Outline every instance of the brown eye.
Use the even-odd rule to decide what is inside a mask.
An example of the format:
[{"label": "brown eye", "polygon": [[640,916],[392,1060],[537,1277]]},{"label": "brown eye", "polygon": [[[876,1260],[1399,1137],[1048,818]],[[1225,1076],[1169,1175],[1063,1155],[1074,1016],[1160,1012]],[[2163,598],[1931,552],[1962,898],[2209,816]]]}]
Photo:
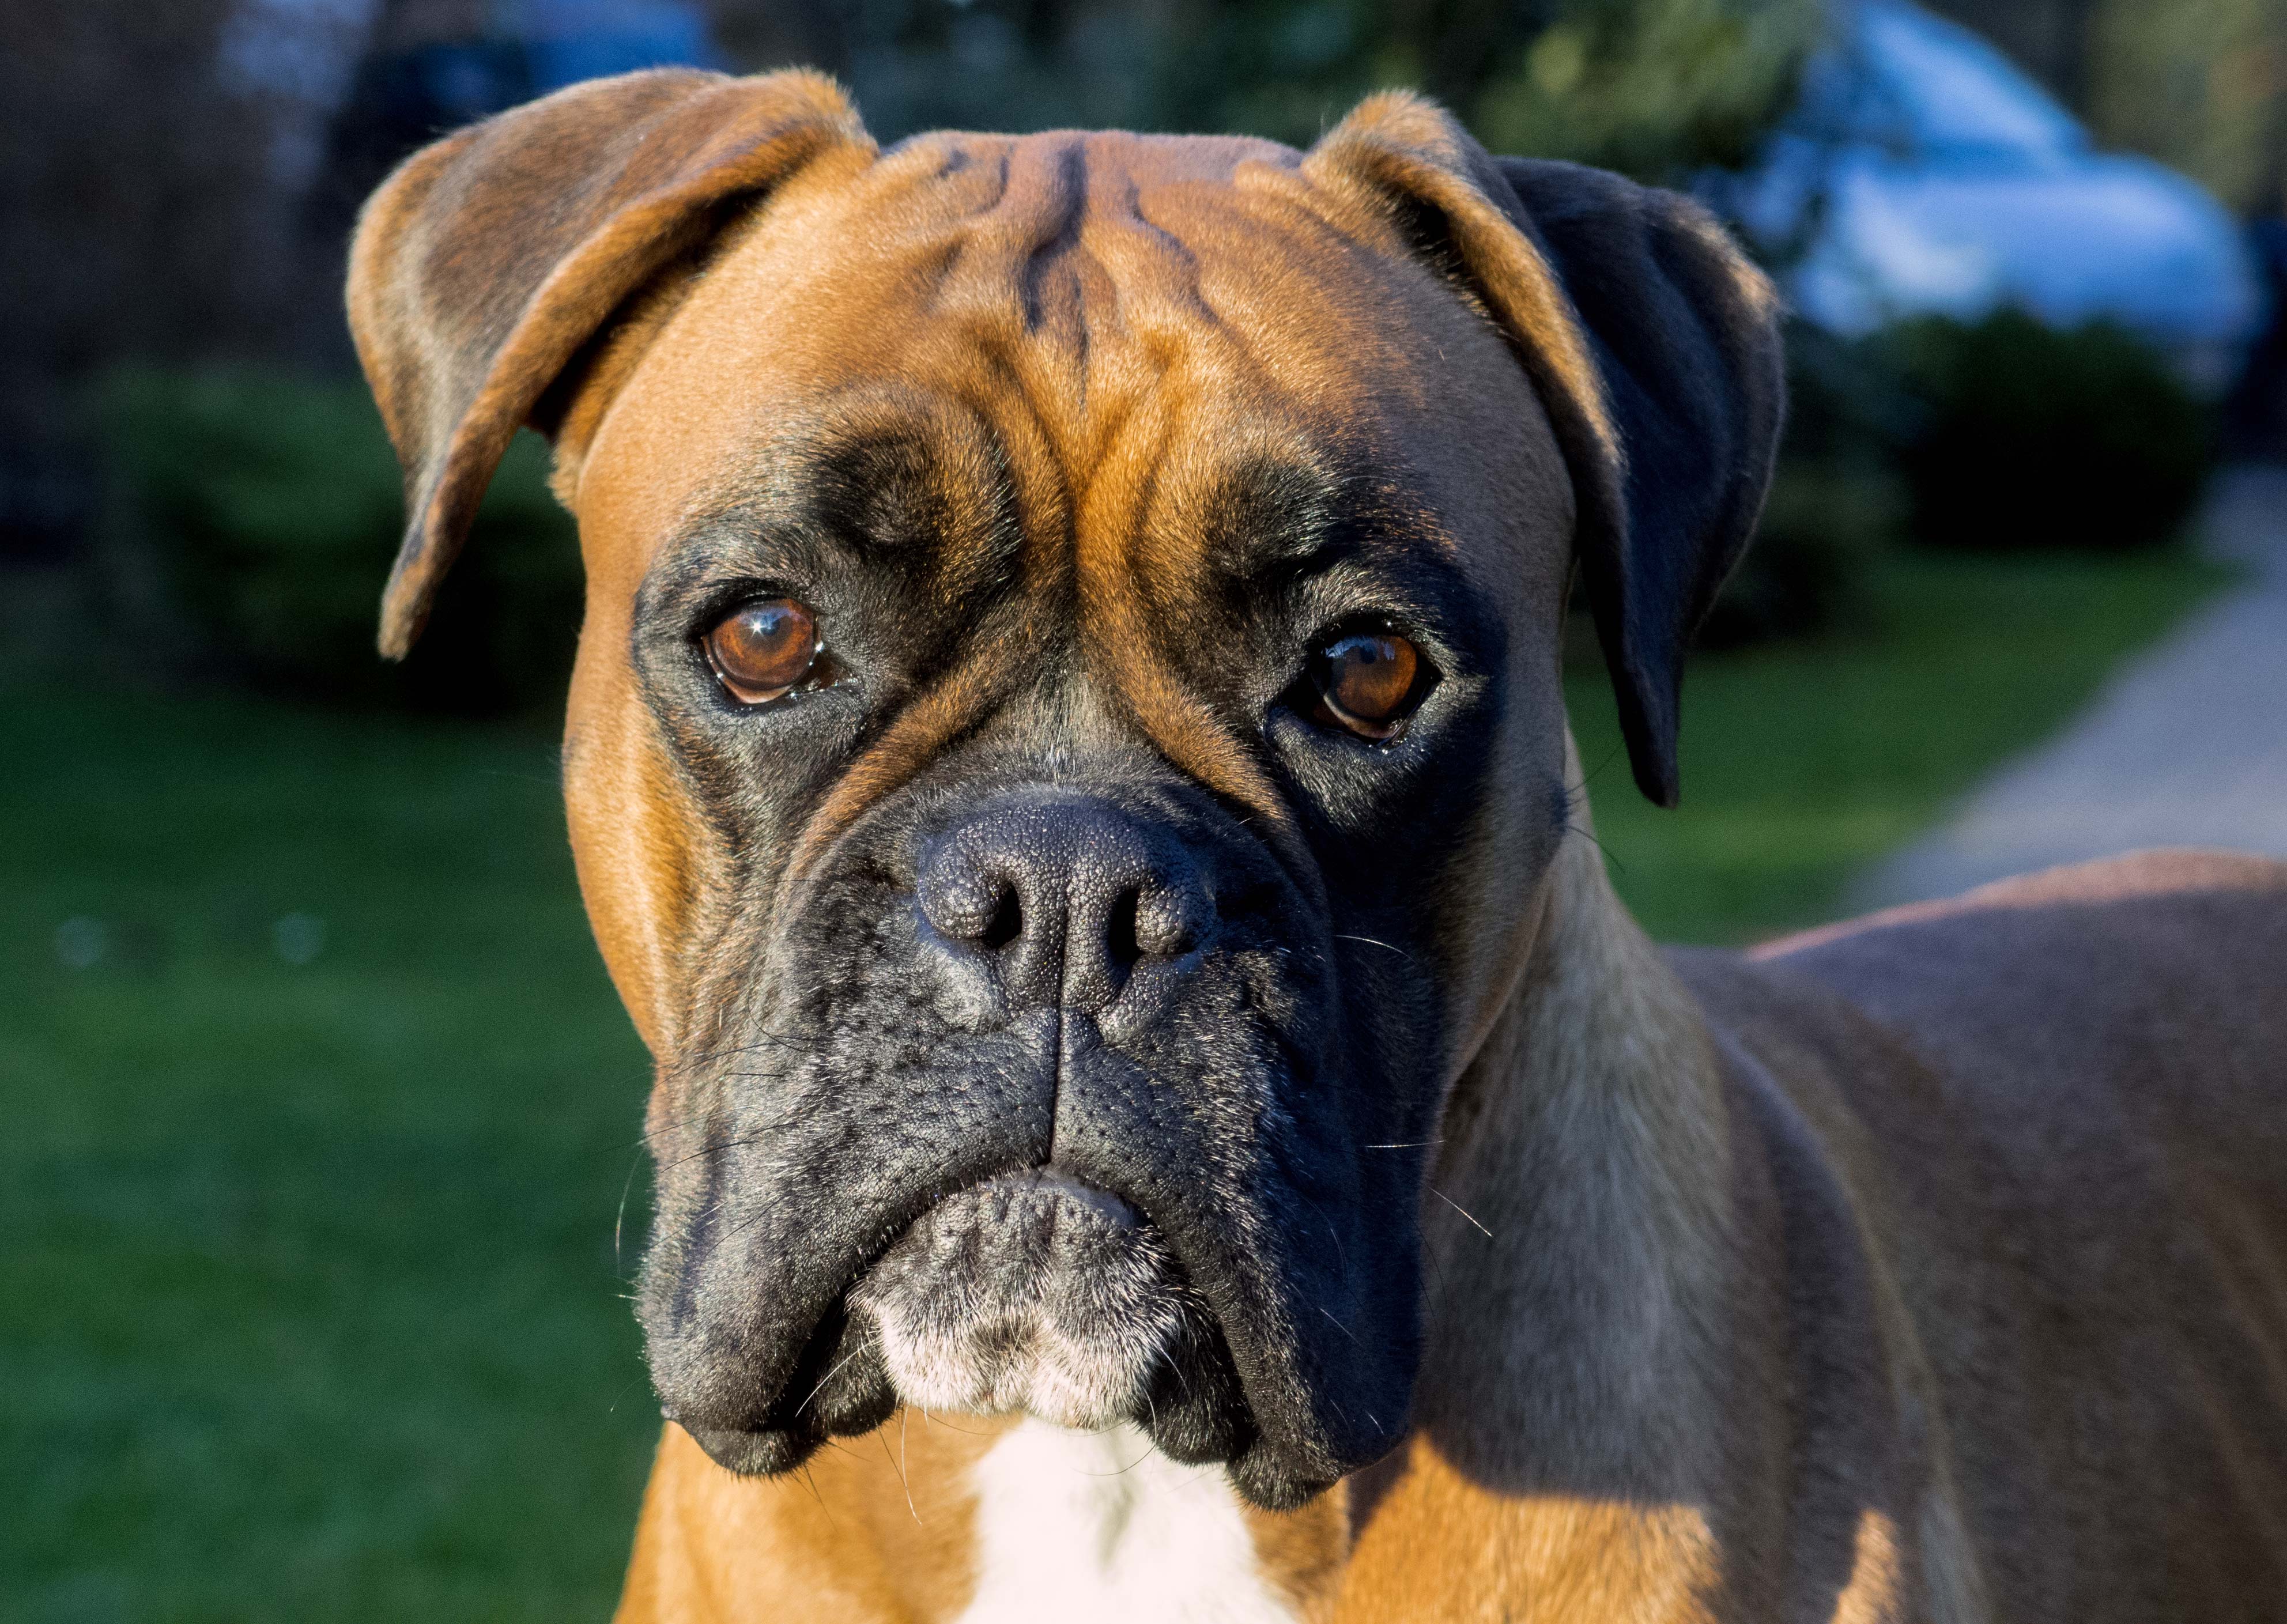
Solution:
[{"label": "brown eye", "polygon": [[753,600],[736,608],[708,632],[703,641],[709,660],[724,689],[746,704],[758,704],[779,699],[811,677],[819,662],[821,645],[816,620],[807,609],[790,598]]},{"label": "brown eye", "polygon": [[1319,720],[1335,724],[1361,737],[1379,741],[1396,738],[1426,692],[1420,681],[1424,665],[1413,643],[1390,631],[1345,634],[1326,646],[1313,658],[1313,673],[1319,697]]}]

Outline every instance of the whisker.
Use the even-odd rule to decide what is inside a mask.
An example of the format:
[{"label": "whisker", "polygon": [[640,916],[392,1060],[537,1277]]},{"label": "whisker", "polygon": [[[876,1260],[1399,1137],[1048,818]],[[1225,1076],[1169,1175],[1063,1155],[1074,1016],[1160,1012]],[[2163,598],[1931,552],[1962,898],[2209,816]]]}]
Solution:
[{"label": "whisker", "polygon": [[1403,958],[1411,959],[1413,955],[1405,950],[1377,939],[1350,933],[1336,932],[1338,939],[1363,943],[1381,947]]},{"label": "whisker", "polygon": [[[909,1481],[901,1462],[890,1454],[885,1433],[877,1429],[874,1435],[883,1449],[885,1456],[898,1475],[904,1492],[909,1513],[917,1526],[921,1526],[922,1523],[913,1500]],[[903,1446],[902,1417],[900,1450]]]},{"label": "whisker", "polygon": [[923,1414],[925,1425],[937,1424],[966,1437],[985,1437],[990,1435],[985,1432],[954,1425],[944,1417],[936,1416],[925,1408],[920,1412]]},{"label": "whisker", "polygon": [[818,1382],[794,1414],[798,1416],[819,1394],[834,1375],[855,1359],[859,1355],[854,1351],[851,1355],[845,1356],[820,1377]]},{"label": "whisker", "polygon": [[1592,830],[1576,824],[1568,823],[1565,827],[1567,833],[1584,837],[1597,847],[1616,871],[1626,873],[1626,865]]},{"label": "whisker", "polygon": [[1494,1239],[1492,1232],[1464,1208],[1434,1186],[1429,1185],[1430,1191],[1490,1240]]},{"label": "whisker", "polygon": [[613,1228],[614,1274],[625,1283],[625,1275],[622,1235],[625,1213],[634,1177],[641,1164],[641,1153],[639,1149],[630,1157],[630,1163],[619,1201]]},{"label": "whisker", "polygon": [[1625,741],[1614,744],[1595,767],[1585,773],[1579,784],[1570,788],[1570,793],[1578,796],[1584,795],[1589,783],[1603,772],[1618,755],[1623,748]]}]

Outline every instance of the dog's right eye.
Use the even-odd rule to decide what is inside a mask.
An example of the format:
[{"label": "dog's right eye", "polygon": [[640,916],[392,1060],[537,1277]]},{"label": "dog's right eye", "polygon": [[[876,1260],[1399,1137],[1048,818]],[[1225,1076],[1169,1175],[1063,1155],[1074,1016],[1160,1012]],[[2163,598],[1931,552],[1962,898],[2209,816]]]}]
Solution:
[{"label": "dog's right eye", "polygon": [[723,688],[743,704],[756,705],[774,701],[814,680],[823,658],[823,645],[816,618],[803,605],[788,598],[752,600],[733,609],[707,633],[702,642],[709,662]]},{"label": "dog's right eye", "polygon": [[1337,727],[1373,743],[1395,743],[1437,678],[1413,641],[1391,630],[1351,630],[1324,643],[1311,654],[1302,709],[1321,725]]}]

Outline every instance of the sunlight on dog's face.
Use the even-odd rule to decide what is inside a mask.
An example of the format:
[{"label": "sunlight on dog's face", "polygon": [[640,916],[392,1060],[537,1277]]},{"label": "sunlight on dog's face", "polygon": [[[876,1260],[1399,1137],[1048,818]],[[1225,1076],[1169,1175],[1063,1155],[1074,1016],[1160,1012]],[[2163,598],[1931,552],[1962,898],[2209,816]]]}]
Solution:
[{"label": "sunlight on dog's face", "polygon": [[650,1131],[660,1181],[640,1307],[666,1407],[724,1464],[774,1471],[907,1404],[1099,1426],[1131,1421],[1178,1460],[1223,1462],[1250,1499],[1291,1505],[1386,1450],[1405,1428],[1419,1337],[1419,1208],[1445,1089],[1522,961],[1527,904],[1567,815],[1555,638],[1571,516],[1563,468],[1533,393],[1496,332],[1424,268],[1346,246],[1282,192],[1266,202],[1215,174],[1120,210],[1115,151],[1074,231],[1009,212],[959,166],[906,189],[902,236],[863,185],[815,201],[803,244],[751,239],[731,249],[655,336],[589,446],[576,491],[591,580],[566,778],[583,884],[613,970],[661,1060]]}]

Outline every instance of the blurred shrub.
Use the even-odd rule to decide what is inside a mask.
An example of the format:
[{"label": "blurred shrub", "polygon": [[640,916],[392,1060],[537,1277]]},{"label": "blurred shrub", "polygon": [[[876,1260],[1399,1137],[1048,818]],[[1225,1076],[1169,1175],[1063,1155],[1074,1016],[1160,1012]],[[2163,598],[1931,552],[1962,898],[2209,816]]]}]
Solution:
[{"label": "blurred shrub", "polygon": [[2118,551],[2176,540],[2190,516],[2213,456],[2210,413],[2147,345],[2116,325],[2100,322],[2071,330],[2053,329],[2018,310],[2004,309],[1972,323],[1928,317],[1900,325],[1879,341],[1899,375],[1912,410],[1895,454],[1909,492],[1912,535],[1926,545],[1999,551],[2056,546]]},{"label": "blurred shrub", "polygon": [[850,0],[800,21],[801,6],[714,0],[724,42],[750,67],[807,56],[848,79],[872,129],[886,139],[935,126],[1036,129],[1064,124],[1249,132],[1306,147],[1367,92],[1401,85],[1441,99],[1496,151],[1603,163],[1644,178],[1675,177],[1708,163],[1738,164],[1790,99],[1798,69],[1824,26],[1822,0]]},{"label": "blurred shrub", "polygon": [[1761,132],[1792,98],[1800,61],[1819,37],[1824,10],[1805,0],[1573,0],[1539,9],[1545,25],[1460,102],[1475,132],[1496,152],[1570,158],[1657,179],[1706,162],[1736,166],[1747,162]]},{"label": "blurred shrub", "polygon": [[397,464],[364,387],[243,371],[194,373],[137,370],[113,375],[101,389],[98,412],[107,462],[107,548],[119,581],[151,582],[149,601],[125,605],[138,646],[158,655],[306,696],[479,713],[548,705],[561,698],[580,622],[582,583],[573,524],[546,487],[548,450],[534,435],[520,435],[503,463],[415,656],[400,668],[382,662],[373,647],[380,594],[402,534],[403,498]]},{"label": "blurred shrub", "polygon": [[2015,551],[2051,547],[2117,551],[2165,543],[2182,535],[2214,456],[2210,413],[2150,348],[2125,330],[2104,323],[2062,332],[2012,309],[1971,322],[1921,318],[1861,340],[1842,339],[1797,321],[1787,333],[1791,415],[1759,535],[1700,631],[1701,646],[1719,648],[1848,628],[1865,603],[1866,573],[1887,549],[1903,541],[1956,549]]},{"label": "blurred shrub", "polygon": [[1895,447],[1908,407],[1895,365],[1872,346],[1842,341],[1797,321],[1786,331],[1790,401],[1784,437],[1757,536],[1699,631],[1699,646],[1718,649],[1846,629],[1860,618],[1870,598],[1864,587],[1869,571],[1903,536],[1907,499],[1895,464]]},{"label": "blurred shrub", "polygon": [[1698,631],[1698,646],[1721,649],[1848,628],[1865,607],[1867,573],[1899,535],[1904,503],[1895,478],[1879,466],[1783,456],[1773,479],[1757,537]]},{"label": "blurred shrub", "polygon": [[1258,34],[1255,50],[1202,39],[1195,75],[1215,75],[1216,64],[1255,57],[1268,71],[1228,75],[1220,109],[1226,122],[1305,146],[1361,91],[1398,84],[1420,89],[1447,104],[1492,151],[1600,163],[1647,179],[1672,178],[1707,164],[1739,165],[1790,100],[1802,60],[1820,39],[1825,12],[1819,0],[1535,0],[1516,5],[1444,0],[1403,5],[1322,1],[1214,9]]}]

